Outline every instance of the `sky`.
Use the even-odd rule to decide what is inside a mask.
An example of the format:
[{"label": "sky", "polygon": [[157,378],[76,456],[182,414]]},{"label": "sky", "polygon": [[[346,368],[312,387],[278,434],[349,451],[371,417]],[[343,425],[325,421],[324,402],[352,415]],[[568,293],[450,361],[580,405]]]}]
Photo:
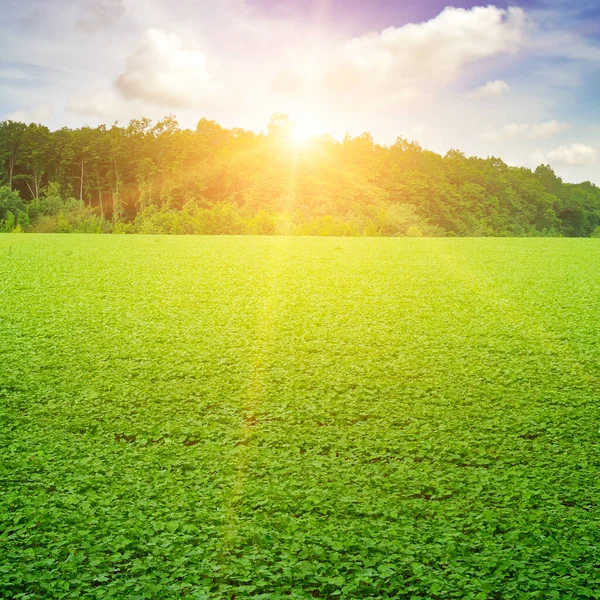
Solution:
[{"label": "sky", "polygon": [[440,154],[455,148],[469,155],[500,157],[510,164],[533,168],[540,163],[550,164],[565,181],[600,180],[600,0],[497,0],[492,4],[458,0],[451,4],[435,0],[0,0],[0,119],[42,122],[52,128],[119,123],[142,117],[159,118],[173,113],[183,127],[194,127],[202,116],[228,127],[265,130],[273,112],[289,113],[308,134],[330,134],[337,138],[369,132],[377,142],[391,144],[400,135]]}]

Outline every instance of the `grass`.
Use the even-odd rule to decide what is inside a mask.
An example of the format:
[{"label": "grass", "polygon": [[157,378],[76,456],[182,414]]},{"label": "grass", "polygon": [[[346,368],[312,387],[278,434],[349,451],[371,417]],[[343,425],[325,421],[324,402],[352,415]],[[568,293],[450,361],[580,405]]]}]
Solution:
[{"label": "grass", "polygon": [[0,598],[211,598],[458,598],[463,599],[600,598],[600,241],[585,239],[388,239],[9,235],[0,237]]}]

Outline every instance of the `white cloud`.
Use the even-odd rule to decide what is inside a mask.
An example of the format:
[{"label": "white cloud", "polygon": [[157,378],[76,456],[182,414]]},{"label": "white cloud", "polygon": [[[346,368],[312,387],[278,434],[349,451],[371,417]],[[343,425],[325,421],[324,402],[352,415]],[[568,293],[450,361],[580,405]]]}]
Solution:
[{"label": "white cloud", "polygon": [[471,94],[473,97],[480,98],[499,96],[506,92],[510,90],[510,86],[506,82],[502,80],[496,80],[488,82],[484,85],[478,88]]},{"label": "white cloud", "polygon": [[50,116],[52,111],[48,105],[44,104],[42,104],[30,109],[24,109],[18,110],[10,114],[6,118],[9,120],[27,123],[45,123]]},{"label": "white cloud", "polygon": [[148,29],[134,53],[127,57],[125,72],[118,76],[116,83],[117,87],[126,98],[143,100],[155,104],[176,107],[189,107],[198,106],[202,100],[213,95],[219,87],[208,70],[207,56],[199,50],[185,47],[182,39],[175,34],[158,29]]},{"label": "white cloud", "polygon": [[[579,143],[574,143],[568,146],[562,146],[545,154],[545,159],[552,164],[571,166],[593,165],[597,163],[597,151],[592,147]],[[538,152],[537,157],[541,156]]]},{"label": "white cloud", "polygon": [[554,136],[569,129],[569,124],[553,120],[547,122],[531,125],[530,137],[536,139],[553,137]]},{"label": "white cloud", "polygon": [[508,124],[499,129],[492,129],[483,133],[483,138],[494,141],[515,139],[519,138],[538,139],[543,139],[552,137],[568,129],[569,125],[565,123],[554,120],[546,122],[538,123],[514,123]]},{"label": "white cloud", "polygon": [[423,23],[388,28],[379,33],[361,36],[345,42],[338,51],[326,74],[325,83],[334,88],[350,89],[368,84],[372,85],[403,86],[408,84],[453,81],[470,63],[505,53],[515,53],[522,44],[528,24],[525,12],[519,8],[500,9],[493,6],[465,9],[448,7],[435,18]]}]

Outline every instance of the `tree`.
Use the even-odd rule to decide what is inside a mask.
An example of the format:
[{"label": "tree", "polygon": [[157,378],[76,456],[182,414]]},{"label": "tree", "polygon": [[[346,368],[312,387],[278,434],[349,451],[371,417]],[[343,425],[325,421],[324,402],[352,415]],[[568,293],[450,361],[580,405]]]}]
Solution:
[{"label": "tree", "polygon": [[20,176],[25,182],[32,197],[38,199],[40,196],[44,178],[49,168],[52,152],[51,145],[52,139],[49,129],[45,126],[33,123],[24,130],[22,145],[23,149],[22,156],[23,172]]},{"label": "tree", "polygon": [[24,135],[27,128],[25,124],[8,120],[0,122],[0,159],[10,191],[13,191],[13,183],[17,161],[23,142]]},{"label": "tree", "polygon": [[[89,180],[87,172],[94,150],[94,132],[92,128],[84,127],[73,132],[70,155],[76,167],[76,171],[74,176],[77,180],[78,198],[83,204],[84,198],[84,190],[90,186],[86,185]],[[91,197],[88,192],[88,202],[91,207]]]}]

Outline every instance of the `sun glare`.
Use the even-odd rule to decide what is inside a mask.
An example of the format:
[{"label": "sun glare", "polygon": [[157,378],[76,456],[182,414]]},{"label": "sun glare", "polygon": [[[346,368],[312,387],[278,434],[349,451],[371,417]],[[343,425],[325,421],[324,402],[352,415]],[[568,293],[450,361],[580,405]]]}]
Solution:
[{"label": "sun glare", "polygon": [[293,145],[299,147],[307,144],[316,133],[314,125],[308,120],[303,118],[301,119],[295,117],[293,126],[291,130],[290,140]]}]

